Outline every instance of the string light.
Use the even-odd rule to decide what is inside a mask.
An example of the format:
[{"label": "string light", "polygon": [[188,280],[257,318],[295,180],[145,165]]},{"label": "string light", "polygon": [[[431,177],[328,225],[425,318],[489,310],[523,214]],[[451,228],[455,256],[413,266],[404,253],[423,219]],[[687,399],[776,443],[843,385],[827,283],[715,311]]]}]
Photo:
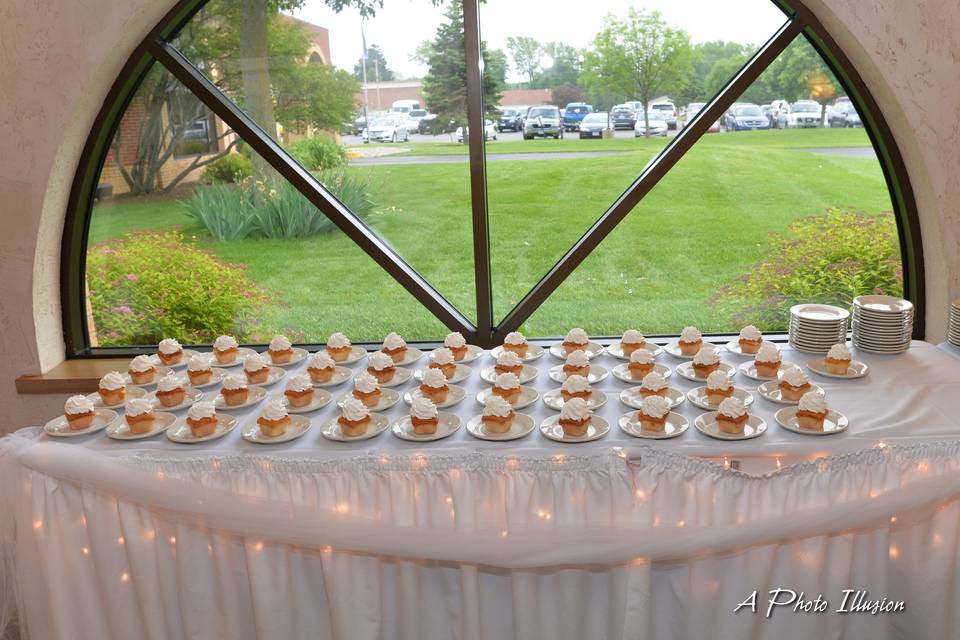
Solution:
[{"label": "string light", "polygon": [[566,461],[566,456],[562,454],[558,454],[553,457],[554,462],[559,465],[563,465]]},{"label": "string light", "polygon": [[685,520],[681,520],[677,523],[677,527],[679,528],[683,528],[685,525]]},{"label": "string light", "polygon": [[81,551],[84,556],[89,555],[90,551],[88,547],[83,547]]},{"label": "string light", "polygon": [[876,447],[879,449],[883,450],[883,449],[887,448],[888,445],[882,440],[877,443]]},{"label": "string light", "polygon": [[165,475],[163,471],[157,471],[155,475],[157,479],[161,481],[165,479]]},{"label": "string light", "polygon": [[43,520],[39,519],[37,519],[33,521],[32,525],[34,530],[41,530],[43,527]]},{"label": "string light", "polygon": [[899,551],[897,547],[893,545],[892,544],[889,548],[889,557],[892,559],[897,559],[899,556]]},{"label": "string light", "polygon": [[326,545],[322,547],[321,551],[325,554],[329,554],[333,552],[332,546],[328,545]]},{"label": "string light", "polygon": [[519,465],[519,461],[515,458],[508,458],[505,463],[508,469],[516,469]]},{"label": "string light", "polygon": [[776,462],[776,467],[778,471],[782,470],[782,467],[781,460],[778,456],[775,460]]},{"label": "string light", "polygon": [[87,526],[87,520],[85,515],[81,515],[80,520],[80,524],[83,528]]},{"label": "string light", "polygon": [[448,496],[446,499],[447,504],[451,504],[453,503],[453,499],[452,496]]},{"label": "string light", "polygon": [[117,540],[118,544],[122,545],[125,544],[125,540],[124,536],[120,535]]},{"label": "string light", "polygon": [[895,516],[891,516],[890,521],[891,524],[893,524],[897,522],[897,517]]},{"label": "string light", "polygon": [[727,457],[723,457],[723,466],[725,470],[729,470],[731,465],[730,466],[730,461]]},{"label": "string light", "polygon": [[124,583],[126,583],[129,581],[130,577],[128,572],[125,571],[120,574],[120,581]]},{"label": "string light", "polygon": [[169,544],[172,545],[176,545],[176,541],[177,541],[175,536],[170,536],[168,539]]},{"label": "string light", "polygon": [[151,529],[144,530],[143,536],[145,541],[149,542],[154,540],[156,535],[155,530]]},{"label": "string light", "polygon": [[335,504],[335,509],[336,513],[341,514],[345,514],[349,512],[349,503],[345,502]]},{"label": "string light", "polygon": [[502,531],[501,529],[500,536],[502,538],[507,538],[509,534],[507,529],[503,529]]},{"label": "string light", "polygon": [[549,520],[552,518],[552,514],[548,511],[542,509],[538,509],[537,514],[541,519]]},{"label": "string light", "polygon": [[255,543],[254,547],[255,551],[259,553],[263,550],[264,546],[263,541],[259,541]]},{"label": "string light", "polygon": [[943,540],[942,536],[939,533],[935,533],[932,539],[933,544],[938,546],[942,544]]},{"label": "string light", "polygon": [[636,497],[641,500],[645,500],[646,498],[646,492],[642,489],[636,489],[635,494]]}]

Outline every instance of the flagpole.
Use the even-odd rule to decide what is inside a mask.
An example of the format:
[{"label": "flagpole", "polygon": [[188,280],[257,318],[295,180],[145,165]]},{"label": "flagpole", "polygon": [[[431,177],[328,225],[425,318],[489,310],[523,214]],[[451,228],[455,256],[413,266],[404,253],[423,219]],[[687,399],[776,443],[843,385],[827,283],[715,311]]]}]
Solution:
[{"label": "flagpole", "polygon": [[363,18],[361,18],[361,31],[362,45],[363,47],[361,64],[362,68],[363,92],[363,107],[365,128],[369,130],[368,101],[367,75],[366,71],[367,57],[367,49],[365,40],[365,36],[363,24]]}]

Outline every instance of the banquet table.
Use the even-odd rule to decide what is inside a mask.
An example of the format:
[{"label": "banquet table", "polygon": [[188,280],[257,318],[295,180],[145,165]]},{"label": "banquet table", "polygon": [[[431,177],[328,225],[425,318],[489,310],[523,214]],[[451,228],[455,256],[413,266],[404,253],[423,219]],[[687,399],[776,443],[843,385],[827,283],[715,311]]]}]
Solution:
[{"label": "banquet table", "polygon": [[[610,376],[593,386],[609,396],[597,413],[612,424],[607,437],[586,444],[557,443],[535,431],[519,441],[493,442],[472,438],[463,427],[446,440],[408,443],[387,431],[370,440],[346,443],[324,439],[318,426],[338,413],[334,402],[310,416],[313,427],[291,443],[264,445],[243,441],[239,429],[258,414],[256,408],[234,412],[241,426],[222,439],[195,445],[176,444],[163,437],[124,443],[99,434],[57,440],[30,426],[0,440],[0,496],[6,517],[0,535],[5,550],[0,586],[7,590],[0,626],[17,610],[21,627],[34,638],[521,638],[960,637],[957,551],[960,539],[960,362],[956,354],[918,340],[901,356],[853,353],[871,367],[863,379],[841,380],[810,375],[825,390],[829,406],[850,418],[847,432],[822,437],[792,433],[776,425],[772,414],[781,408],[756,394],[758,382],[737,373],[734,384],[755,394],[751,412],[767,420],[767,433],[749,441],[719,441],[699,433],[691,424],[700,411],[687,400],[676,409],[692,422],[686,433],[671,440],[634,439],[616,427],[619,416],[630,411],[617,397],[629,385]],[[451,408],[464,422],[479,413],[480,369],[494,363],[487,354],[473,364],[465,401]],[[540,393],[560,387],[546,373],[562,361],[545,354],[532,385]],[[537,422],[556,413],[539,401],[525,410]],[[785,361],[802,365],[815,357],[782,346]],[[673,374],[669,386],[685,392],[700,385]],[[864,611],[849,611],[856,596],[843,590],[866,590]],[[609,370],[621,362],[604,354],[593,362]],[[384,413],[394,421],[408,410],[403,402]],[[663,353],[657,361],[674,368],[683,361]],[[335,399],[350,389],[348,383],[329,389]],[[737,366],[745,359],[724,352],[723,360]],[[271,396],[282,393],[282,382],[269,388]]]}]

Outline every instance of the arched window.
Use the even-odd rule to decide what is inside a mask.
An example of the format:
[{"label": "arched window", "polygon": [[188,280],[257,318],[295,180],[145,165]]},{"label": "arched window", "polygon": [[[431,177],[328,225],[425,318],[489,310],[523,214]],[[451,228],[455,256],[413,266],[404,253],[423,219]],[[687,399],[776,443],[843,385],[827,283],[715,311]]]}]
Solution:
[{"label": "arched window", "polygon": [[577,325],[596,335],[614,335],[632,326],[649,335],[670,335],[691,323],[712,334],[733,333],[749,321],[773,332],[786,330],[787,308],[796,301],[848,302],[853,296],[876,290],[905,295],[918,306],[915,334],[923,335],[923,267],[915,204],[902,160],[873,97],[819,21],[800,2],[603,0],[589,6],[464,0],[370,3],[327,0],[182,0],[135,51],[104,102],[76,173],[64,234],[63,299],[68,354],[81,355],[126,350],[169,336],[200,345],[228,332],[254,344],[282,332],[303,343],[323,342],[333,330],[370,343],[395,330],[412,340],[440,340],[447,329],[462,331],[475,344],[492,347],[517,328],[532,337],[554,337]]}]

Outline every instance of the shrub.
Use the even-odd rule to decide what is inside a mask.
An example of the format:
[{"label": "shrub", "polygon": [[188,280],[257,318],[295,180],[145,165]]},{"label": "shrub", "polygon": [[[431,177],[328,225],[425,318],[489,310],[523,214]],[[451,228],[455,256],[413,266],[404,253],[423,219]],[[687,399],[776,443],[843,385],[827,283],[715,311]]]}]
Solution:
[{"label": "shrub", "polygon": [[747,273],[720,291],[715,302],[730,311],[737,324],[751,322],[767,330],[782,330],[787,323],[791,305],[805,302],[817,302],[849,308],[855,296],[871,293],[902,295],[903,277],[895,219],[891,213],[870,216],[854,212],[830,209],[826,215],[802,218],[791,224],[786,235],[773,234],[776,240],[773,248],[765,258],[748,269]]},{"label": "shrub", "polygon": [[347,162],[347,154],[344,148],[331,139],[323,137],[313,137],[298,140],[287,147],[288,152],[309,171],[322,171],[343,168]]},{"label": "shrub", "polygon": [[246,328],[256,321],[254,314],[268,299],[250,280],[242,266],[225,263],[188,241],[177,231],[132,233],[91,247],[87,259],[87,276],[94,320],[100,344],[108,345],[154,344],[164,337],[175,337],[186,342],[209,343],[220,334],[227,333],[243,336]]},{"label": "shrub", "polygon": [[192,139],[194,140],[181,140],[176,143],[176,154],[180,156],[193,155],[201,155],[209,152],[209,143],[205,141]]},{"label": "shrub", "polygon": [[248,178],[252,175],[252,163],[249,157],[238,153],[230,153],[207,165],[203,175],[204,181],[211,184],[236,183]]},{"label": "shrub", "polygon": [[213,185],[197,187],[190,198],[185,203],[185,208],[188,214],[206,229],[214,239],[220,241],[242,239],[248,236],[256,227],[254,203],[249,190],[239,185],[227,184],[217,184]]}]

